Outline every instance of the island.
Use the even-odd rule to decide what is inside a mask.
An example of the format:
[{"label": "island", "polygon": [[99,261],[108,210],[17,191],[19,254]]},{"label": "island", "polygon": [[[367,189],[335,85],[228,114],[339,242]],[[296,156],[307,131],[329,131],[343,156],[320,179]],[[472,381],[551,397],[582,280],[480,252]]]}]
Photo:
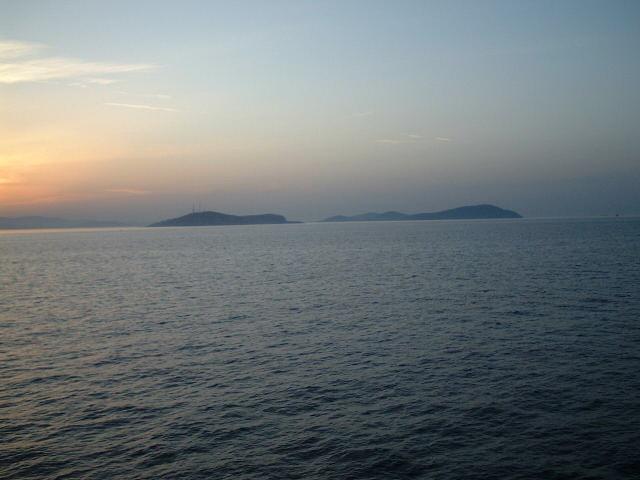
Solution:
[{"label": "island", "polygon": [[201,226],[247,225],[264,224],[283,224],[302,223],[295,221],[288,221],[284,216],[275,214],[264,214],[241,216],[228,214],[212,211],[205,211],[201,212],[195,212],[179,217],[162,221],[148,225],[151,227],[178,227]]},{"label": "island", "polygon": [[372,212],[351,216],[338,215],[324,219],[323,222],[343,222],[366,221],[386,221],[419,220],[456,220],[479,219],[507,219],[522,218],[522,216],[514,211],[503,209],[493,205],[483,204],[481,205],[464,206],[452,209],[437,212],[427,213],[408,214],[392,211],[381,213]]}]

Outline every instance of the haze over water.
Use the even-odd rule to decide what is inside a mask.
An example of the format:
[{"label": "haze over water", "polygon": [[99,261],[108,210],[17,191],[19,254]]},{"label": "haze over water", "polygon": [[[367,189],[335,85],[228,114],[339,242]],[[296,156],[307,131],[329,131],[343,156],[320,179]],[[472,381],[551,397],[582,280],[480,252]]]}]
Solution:
[{"label": "haze over water", "polygon": [[378,478],[499,479],[633,478],[639,470],[640,390],[640,218],[617,219],[465,221],[320,224],[160,229],[0,233],[0,477],[28,479],[89,478],[184,478],[279,479]]}]

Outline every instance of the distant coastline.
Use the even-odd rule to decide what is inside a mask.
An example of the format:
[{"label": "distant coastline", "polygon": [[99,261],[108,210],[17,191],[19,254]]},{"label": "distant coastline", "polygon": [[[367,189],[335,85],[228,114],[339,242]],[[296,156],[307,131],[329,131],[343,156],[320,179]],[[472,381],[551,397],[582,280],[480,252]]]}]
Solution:
[{"label": "distant coastline", "polygon": [[[351,216],[339,215],[329,217],[319,222],[399,221],[414,220],[462,220],[485,219],[512,219],[523,218],[520,214],[514,211],[487,204],[464,206],[442,211],[410,214],[394,211],[365,213]],[[200,211],[152,223],[148,227],[230,226],[235,225],[283,224],[294,224],[303,222],[288,220],[285,216],[278,214],[235,215],[212,211]],[[108,228],[133,226],[122,222],[93,220],[73,220],[61,218],[38,216],[24,216],[20,217],[0,217],[0,229],[14,230],[27,229],[59,229],[82,228]]]},{"label": "distant coastline", "polygon": [[514,211],[503,209],[494,205],[482,204],[483,205],[464,206],[452,209],[437,212],[410,214],[394,211],[390,211],[382,213],[372,212],[350,216],[339,215],[330,217],[321,221],[325,222],[345,222],[368,221],[386,221],[419,220],[446,220],[487,219],[507,219],[522,218],[522,215]]},{"label": "distant coastline", "polygon": [[131,226],[124,223],[112,221],[84,220],[74,220],[59,218],[36,216],[23,216],[21,217],[0,217],[0,229],[13,229],[17,230],[24,229],[57,229],[80,228],[103,228],[124,227]]}]

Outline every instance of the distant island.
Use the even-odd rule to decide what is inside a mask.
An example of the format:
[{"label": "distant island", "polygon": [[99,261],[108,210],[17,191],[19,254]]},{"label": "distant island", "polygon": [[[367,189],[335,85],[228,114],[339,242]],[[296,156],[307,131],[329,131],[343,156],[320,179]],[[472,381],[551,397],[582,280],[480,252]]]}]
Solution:
[{"label": "distant island", "polygon": [[465,206],[437,212],[427,213],[407,214],[394,211],[390,211],[382,213],[371,212],[352,216],[346,216],[340,215],[327,218],[322,222],[342,222],[365,221],[390,221],[413,220],[444,220],[467,219],[495,219],[522,218],[522,216],[514,211],[503,209],[493,205],[483,204],[484,205]]},{"label": "distant island", "polygon": [[208,226],[237,225],[272,224],[281,224],[302,223],[294,221],[288,221],[284,216],[275,214],[265,214],[241,216],[227,214],[211,211],[206,211],[202,212],[195,212],[176,218],[166,220],[151,224],[150,227],[169,227]]},{"label": "distant island", "polygon": [[88,220],[75,220],[38,216],[24,216],[22,217],[0,217],[0,229],[31,229],[64,228],[96,228],[119,227],[123,227],[128,225],[119,222]]}]

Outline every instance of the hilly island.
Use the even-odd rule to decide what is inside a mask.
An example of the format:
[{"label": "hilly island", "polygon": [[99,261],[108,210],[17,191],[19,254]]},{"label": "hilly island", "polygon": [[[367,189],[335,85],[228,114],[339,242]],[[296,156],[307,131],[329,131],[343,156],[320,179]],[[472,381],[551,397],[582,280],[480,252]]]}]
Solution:
[{"label": "hilly island", "polygon": [[365,221],[386,221],[419,220],[445,220],[496,219],[522,218],[522,216],[514,211],[503,209],[493,205],[483,204],[482,205],[464,206],[452,209],[436,212],[427,213],[407,214],[394,211],[390,211],[382,213],[373,212],[350,216],[346,216],[340,215],[327,218],[322,222],[342,222]]},{"label": "hilly island", "polygon": [[272,224],[283,224],[300,223],[302,222],[288,221],[283,215],[271,214],[265,214],[241,216],[233,215],[212,211],[205,211],[201,212],[195,212],[179,217],[162,221],[148,225],[151,227],[169,227],[208,226],[239,225]]}]

